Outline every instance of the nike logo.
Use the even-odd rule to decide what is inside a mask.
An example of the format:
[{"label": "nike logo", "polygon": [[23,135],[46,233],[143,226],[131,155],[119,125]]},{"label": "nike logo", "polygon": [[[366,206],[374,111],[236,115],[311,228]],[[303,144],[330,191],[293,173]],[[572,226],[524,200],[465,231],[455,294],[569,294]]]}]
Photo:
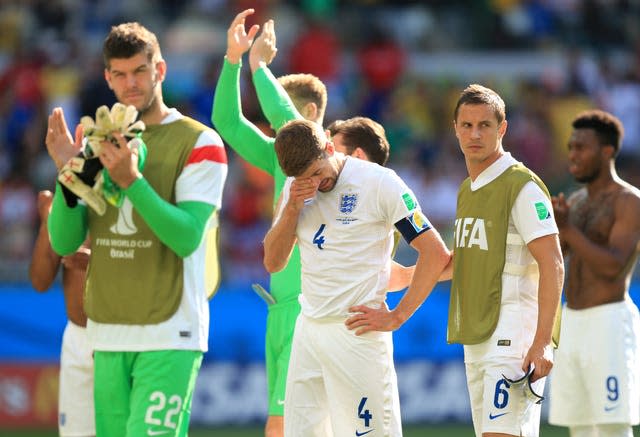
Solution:
[{"label": "nike logo", "polygon": [[491,413],[489,415],[489,419],[492,420],[493,420],[500,417],[505,415],[509,413],[507,412],[503,413],[494,415]]},{"label": "nike logo", "polygon": [[355,435],[358,437],[362,436],[371,432],[375,430],[373,429],[370,430],[362,432],[360,432],[356,430]]},{"label": "nike logo", "polygon": [[156,430],[150,429],[148,430],[147,431],[147,435],[150,436],[155,436],[167,434],[171,432],[170,430]]},{"label": "nike logo", "polygon": [[607,412],[611,411],[617,408],[620,405],[617,405],[609,407],[604,407],[604,411]]},{"label": "nike logo", "polygon": [[277,402],[278,405],[284,405],[285,403],[285,401],[280,399],[278,399]]}]

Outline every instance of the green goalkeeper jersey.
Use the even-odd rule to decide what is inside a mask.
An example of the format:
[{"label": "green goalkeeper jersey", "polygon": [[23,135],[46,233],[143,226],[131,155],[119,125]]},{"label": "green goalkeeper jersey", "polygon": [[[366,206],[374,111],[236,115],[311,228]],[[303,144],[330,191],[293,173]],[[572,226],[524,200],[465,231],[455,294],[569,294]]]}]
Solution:
[{"label": "green goalkeeper jersey", "polygon": [[[215,93],[215,100],[224,104],[213,104],[212,122],[224,140],[244,159],[251,164],[265,171],[274,178],[274,205],[280,196],[286,177],[279,165],[274,147],[275,139],[265,135],[242,114],[239,78],[242,63],[232,64],[225,59]],[[302,118],[295,108],[286,92],[279,85],[268,69],[260,68],[254,74],[254,83],[262,106],[267,112],[283,114],[279,123],[273,128],[278,129],[287,121]],[[277,303],[282,303],[297,299],[301,289],[301,271],[299,250],[296,244],[288,265],[280,272],[272,274],[270,289]]]}]

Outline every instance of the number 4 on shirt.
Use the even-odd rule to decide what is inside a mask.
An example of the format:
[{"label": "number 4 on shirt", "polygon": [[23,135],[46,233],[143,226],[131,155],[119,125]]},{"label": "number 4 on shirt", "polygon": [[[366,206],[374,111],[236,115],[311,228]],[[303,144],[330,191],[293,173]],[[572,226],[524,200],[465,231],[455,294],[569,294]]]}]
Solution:
[{"label": "number 4 on shirt", "polygon": [[317,245],[319,249],[323,249],[322,245],[325,243],[325,239],[322,235],[323,232],[325,228],[325,224],[322,224],[314,236],[312,240],[313,244]]}]

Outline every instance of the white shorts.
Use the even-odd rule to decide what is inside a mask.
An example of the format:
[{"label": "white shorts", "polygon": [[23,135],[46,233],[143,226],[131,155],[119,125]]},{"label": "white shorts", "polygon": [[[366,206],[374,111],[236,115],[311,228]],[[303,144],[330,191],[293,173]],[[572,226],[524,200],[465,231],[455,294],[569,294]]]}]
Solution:
[{"label": "white shorts", "polygon": [[59,397],[59,432],[61,437],[77,437],[92,436],[96,434],[95,426],[93,386],[94,372],[92,349],[88,341],[86,329],[68,322],[63,335],[60,370]]},{"label": "white shorts", "polygon": [[640,317],[637,308],[630,299],[620,302],[603,305],[581,310],[563,309],[559,349],[556,352],[550,387],[550,409],[549,422],[555,425],[572,426],[620,423],[635,425],[640,422]]},{"label": "white shorts", "polygon": [[368,437],[402,436],[397,379],[393,363],[392,333],[388,332],[371,332],[358,337],[347,329],[342,318],[315,320],[300,314],[296,323],[287,380],[284,413],[285,437],[320,437],[364,435]]},{"label": "white shorts", "polygon": [[[504,381],[503,376],[512,379],[518,379],[524,375],[522,367],[525,351],[522,358],[494,356],[485,360],[469,362],[465,363],[475,435],[480,436],[484,433],[501,433],[526,437],[538,437],[541,411],[541,405],[526,397],[523,385],[511,387]],[[542,378],[532,384],[532,388],[535,393],[542,395],[546,378]]]}]

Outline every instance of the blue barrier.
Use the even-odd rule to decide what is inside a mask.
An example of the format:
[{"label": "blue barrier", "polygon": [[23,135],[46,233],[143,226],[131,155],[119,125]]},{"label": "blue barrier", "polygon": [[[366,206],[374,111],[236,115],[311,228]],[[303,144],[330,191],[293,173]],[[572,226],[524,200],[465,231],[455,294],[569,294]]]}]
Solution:
[{"label": "blue barrier", "polygon": [[[198,378],[193,400],[192,423],[201,426],[242,425],[263,422],[267,411],[266,380],[263,359],[264,334],[267,305],[246,286],[223,286],[210,303],[211,319],[209,350]],[[401,329],[394,333],[396,366],[404,423],[470,421],[470,411],[461,346],[446,344],[446,326],[449,292],[447,283],[437,287],[427,301]],[[57,364],[62,334],[66,321],[63,296],[58,285],[46,294],[38,294],[28,285],[0,285],[0,364],[16,365],[21,368],[32,362],[36,365]],[[38,382],[29,380],[31,372],[19,375],[5,375],[5,381],[0,376],[0,419],[8,404],[24,406],[26,411],[31,412],[35,405],[50,404],[56,395],[45,396],[33,388]],[[640,302],[640,283],[635,282],[630,293],[636,303]],[[389,306],[393,308],[403,293],[389,294]],[[46,377],[47,382],[57,375],[48,371],[42,371],[38,380]],[[543,417],[546,418],[548,403],[543,404]],[[52,410],[55,424],[55,406]]]},{"label": "blue barrier", "polygon": [[[62,334],[66,321],[63,296],[59,285],[55,285],[49,292],[42,294],[35,292],[30,285],[0,285],[0,362],[58,362]],[[264,360],[264,346],[265,324],[267,312],[266,304],[246,286],[227,286],[223,285],[217,295],[210,301],[211,319],[209,342],[209,351],[205,356],[205,361],[245,363],[253,363]],[[439,284],[425,303],[403,327],[394,333],[395,356],[397,361],[427,360],[439,362],[462,358],[462,348],[458,345],[447,345],[446,340],[446,327],[449,293],[449,283]],[[632,283],[631,294],[636,303],[640,303],[640,280]],[[388,298],[389,306],[393,308],[403,293],[390,293]]]},{"label": "blue barrier", "polygon": [[[62,292],[58,283],[47,293],[39,294],[28,285],[10,285],[0,286],[0,361],[17,362],[58,362],[62,334],[66,321],[65,310]],[[232,361],[238,363],[251,363],[264,360],[264,341],[267,306],[249,287],[229,287],[223,285],[216,296],[210,302],[211,321],[209,341],[209,351],[205,356],[205,361]],[[461,356],[461,347],[446,345],[446,323],[448,299],[448,287],[440,286],[429,298],[427,302],[402,329],[394,333],[395,355],[398,360],[425,359],[446,360]],[[402,293],[389,294],[389,305],[394,308]]]},{"label": "blue barrier", "polygon": [[19,362],[59,362],[60,348],[63,330],[67,322],[63,294],[59,285],[55,285],[49,292],[41,294],[36,292],[30,285],[2,285],[0,289],[0,361]]}]

